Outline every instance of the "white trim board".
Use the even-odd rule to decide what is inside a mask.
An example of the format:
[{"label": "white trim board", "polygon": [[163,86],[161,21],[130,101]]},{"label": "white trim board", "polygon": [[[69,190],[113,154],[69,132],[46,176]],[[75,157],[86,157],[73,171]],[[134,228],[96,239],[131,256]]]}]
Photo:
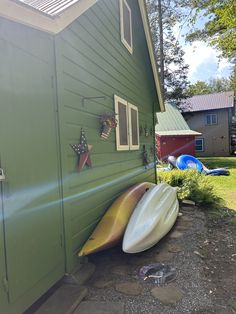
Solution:
[{"label": "white trim board", "polygon": [[[139,150],[140,145],[139,132],[139,112],[138,107],[130,103],[128,103],[128,110],[129,128],[129,136],[130,146],[130,150]],[[136,121],[137,129],[136,127],[137,134],[137,138],[138,144],[133,144],[133,140],[132,125],[132,118],[131,111],[132,109],[136,111]]]},{"label": "white trim board", "polygon": [[[127,0],[121,0],[119,1],[120,9],[120,26],[121,36],[121,40],[124,45],[130,53],[131,55],[133,52],[133,35],[132,18],[132,13],[130,8],[126,1]],[[125,23],[123,14],[124,6],[125,5],[129,12],[130,22],[130,31],[131,45],[127,42],[124,36],[124,27],[125,27],[124,23]]]},{"label": "white trim board", "polygon": [[[115,114],[117,115],[116,139],[116,145],[117,151],[139,150],[140,145],[139,132],[139,112],[138,107],[130,103],[126,100],[116,95],[114,95]],[[120,141],[120,130],[121,126],[120,125],[119,104],[122,104],[126,109],[126,123],[127,133],[126,131],[127,144],[121,144]],[[132,108],[136,113],[136,126],[137,138],[138,144],[133,144],[132,122],[131,112]]]},{"label": "white trim board", "polygon": [[[124,99],[116,95],[114,95],[115,115],[116,113],[117,118],[116,135],[116,147],[117,151],[125,151],[129,150],[130,144],[129,130],[129,126],[128,107],[128,102]],[[126,107],[126,124],[127,130],[126,134],[127,140],[127,144],[120,144],[120,123],[119,108],[118,104],[120,103]]]}]

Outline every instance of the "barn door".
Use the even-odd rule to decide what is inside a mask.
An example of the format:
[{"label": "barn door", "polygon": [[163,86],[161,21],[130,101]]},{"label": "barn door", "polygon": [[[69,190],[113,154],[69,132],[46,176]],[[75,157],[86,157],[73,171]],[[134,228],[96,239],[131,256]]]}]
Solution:
[{"label": "barn door", "polygon": [[1,165],[5,173],[5,179],[2,183],[2,204],[4,213],[5,237],[5,250],[6,256],[8,295],[10,303],[22,303],[22,307],[28,306],[58,280],[64,275],[64,256],[62,226],[61,199],[59,191],[57,138],[54,102],[54,91],[52,83],[52,69],[50,65],[32,54],[27,54],[21,49],[6,43],[0,47],[0,58],[1,62],[0,73],[1,82],[0,121],[0,145]]}]

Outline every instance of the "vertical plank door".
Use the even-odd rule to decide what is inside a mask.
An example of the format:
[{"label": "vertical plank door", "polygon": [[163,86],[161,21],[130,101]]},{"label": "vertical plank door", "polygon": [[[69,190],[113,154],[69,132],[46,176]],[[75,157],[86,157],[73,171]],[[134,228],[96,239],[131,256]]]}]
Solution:
[{"label": "vertical plank door", "polygon": [[6,180],[2,182],[3,207],[5,230],[5,249],[6,257],[9,304],[18,309],[12,313],[20,313],[31,304],[59,279],[64,275],[64,257],[61,196],[59,190],[59,177],[57,132],[56,125],[55,92],[53,82],[53,50],[50,40],[45,36],[19,26],[15,28],[8,23],[5,34],[1,39],[0,56],[1,63],[0,70],[1,85],[0,90],[1,97],[0,106],[0,145],[1,165],[5,172]]}]

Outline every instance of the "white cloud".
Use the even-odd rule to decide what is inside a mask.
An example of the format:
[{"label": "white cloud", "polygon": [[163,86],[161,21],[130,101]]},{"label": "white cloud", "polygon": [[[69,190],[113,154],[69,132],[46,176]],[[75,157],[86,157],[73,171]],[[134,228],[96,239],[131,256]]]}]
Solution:
[{"label": "white cloud", "polygon": [[219,59],[218,53],[214,48],[209,46],[205,43],[200,41],[196,41],[191,44],[186,44],[181,34],[186,34],[186,29],[181,30],[180,24],[176,24],[173,28],[173,32],[175,36],[179,41],[185,53],[184,60],[185,58],[185,63],[189,65],[189,69],[188,78],[192,83],[198,80],[206,81],[212,78],[217,77],[225,77],[229,76],[232,65],[228,61],[227,59]]},{"label": "white cloud", "polygon": [[231,66],[229,62],[225,59],[219,59],[217,51],[213,48],[208,46],[203,42],[197,41],[190,44],[183,46],[185,53],[185,61],[189,66],[189,79],[192,83],[197,80],[207,80],[213,77],[221,77],[227,75]]},{"label": "white cloud", "polygon": [[189,66],[189,78],[190,80],[194,79],[195,74],[196,75],[199,68],[202,64],[212,63],[217,63],[217,57],[215,51],[204,43],[198,41],[196,42],[195,42],[191,45],[187,45],[183,47],[183,48],[185,52],[185,62],[190,65]]}]

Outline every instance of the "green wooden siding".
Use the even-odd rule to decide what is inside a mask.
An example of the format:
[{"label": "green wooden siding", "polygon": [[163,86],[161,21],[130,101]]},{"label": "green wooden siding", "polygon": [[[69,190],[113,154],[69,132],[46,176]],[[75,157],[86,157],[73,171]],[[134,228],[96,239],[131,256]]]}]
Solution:
[{"label": "green wooden siding", "polygon": [[[4,230],[3,215],[2,196],[2,188],[0,185],[0,274],[2,274],[2,279],[3,281],[6,274],[6,267],[5,256],[5,252],[4,245],[5,247]],[[1,285],[0,286],[0,312],[2,313],[6,312],[6,311],[8,304],[8,297],[6,293],[4,288],[4,284],[3,284]],[[1,48],[1,44],[0,42],[0,46]],[[1,164],[0,162],[0,166],[1,168]],[[4,281],[1,282],[4,283]]]},{"label": "green wooden siding", "polygon": [[[101,0],[56,37],[57,81],[59,110],[63,187],[67,258],[67,271],[72,270],[78,261],[78,251],[108,207],[117,196],[129,186],[140,181],[154,181],[154,169],[144,170],[142,156],[142,149],[144,144],[152,161],[153,157],[149,150],[153,145],[153,136],[144,137],[144,132],[140,138],[140,150],[116,152],[115,135],[114,129],[107,141],[101,141],[100,136],[99,114],[114,111],[114,94],[125,99],[139,108],[139,123],[142,128],[153,128],[153,103],[157,103],[157,99],[144,33],[137,1],[128,1],[132,11],[133,35],[133,52],[132,56],[120,41],[119,0],[113,0],[109,1]],[[88,143],[92,145],[91,157],[93,167],[78,173],[76,169],[76,156],[69,144],[79,143],[81,127],[85,132]],[[105,96],[105,99],[85,100],[83,105],[83,97],[96,97]]]},{"label": "green wooden siding", "polygon": [[[64,252],[62,241],[63,234],[61,196],[59,192],[59,182],[58,143],[57,139],[55,89],[52,84],[55,79],[54,48],[54,41],[52,36],[0,18],[0,143],[0,161],[6,175],[6,180],[0,183],[0,215],[3,219],[0,223],[0,266],[1,270],[0,299],[0,313],[14,314],[21,313],[41,295],[64,275],[65,271]],[[4,279],[8,291],[4,291],[2,283]]]},{"label": "green wooden siding", "polygon": [[[9,290],[8,295],[0,284],[0,312],[9,314],[21,312],[32,303],[66,272],[73,271],[80,261],[77,254],[79,250],[114,199],[130,186],[138,182],[155,180],[154,168],[144,169],[142,155],[144,144],[150,159],[150,163],[154,161],[153,151],[154,135],[145,136],[145,127],[150,131],[153,126],[153,109],[158,103],[150,61],[137,0],[128,0],[132,13],[133,35],[133,52],[132,56],[120,41],[119,0],[100,0],[56,37],[1,18],[0,19],[0,166],[6,170],[7,180],[0,185],[0,270],[2,277],[8,279]],[[136,151],[116,151],[115,130],[105,142],[100,139],[99,115],[114,111],[114,95],[121,97],[139,108],[139,124],[143,131],[140,137],[140,149]],[[92,145],[91,157],[93,166],[78,173],[76,166],[77,156],[69,145],[79,143],[81,127],[85,132],[88,143]],[[83,97],[97,97],[105,96],[105,99],[83,100]]]}]

